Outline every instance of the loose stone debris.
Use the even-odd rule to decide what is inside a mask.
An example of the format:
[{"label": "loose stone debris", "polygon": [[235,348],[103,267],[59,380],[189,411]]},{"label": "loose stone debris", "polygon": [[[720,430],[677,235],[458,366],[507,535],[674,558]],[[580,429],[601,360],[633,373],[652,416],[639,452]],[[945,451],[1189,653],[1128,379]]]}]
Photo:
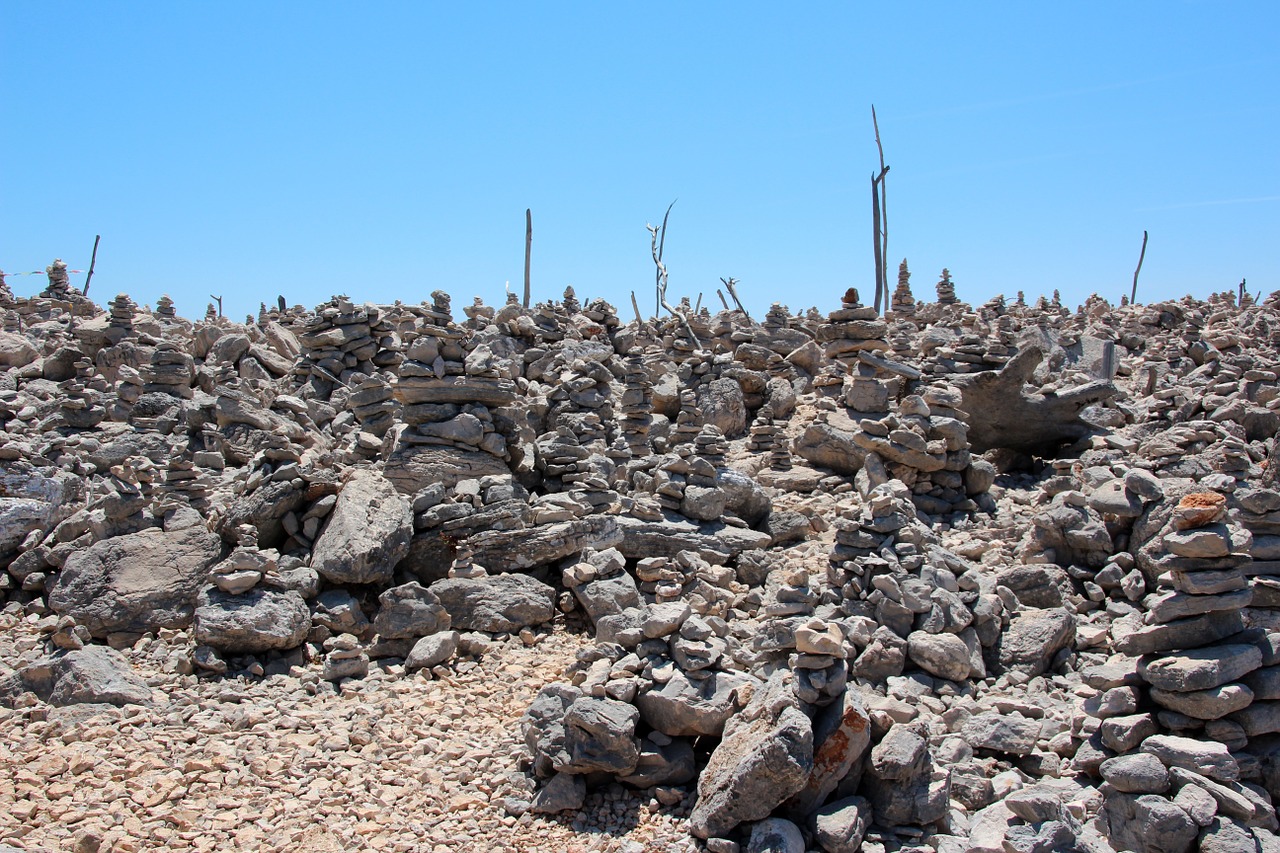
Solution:
[{"label": "loose stone debris", "polygon": [[1274,799],[1280,792],[1280,294],[1114,306],[1095,296],[1073,313],[1058,298],[966,305],[943,269],[935,303],[915,299],[904,260],[884,318],[848,290],[829,314],[772,306],[761,322],[680,304],[677,317],[624,323],[603,300],[467,305],[458,320],[444,291],[417,305],[373,305],[338,296],[312,310],[280,303],[236,324],[212,310],[188,322],[166,296],[152,310],[118,294],[104,310],[73,288],[60,261],[37,298],[0,297],[0,850],[769,851],[940,853],[1280,851]]}]

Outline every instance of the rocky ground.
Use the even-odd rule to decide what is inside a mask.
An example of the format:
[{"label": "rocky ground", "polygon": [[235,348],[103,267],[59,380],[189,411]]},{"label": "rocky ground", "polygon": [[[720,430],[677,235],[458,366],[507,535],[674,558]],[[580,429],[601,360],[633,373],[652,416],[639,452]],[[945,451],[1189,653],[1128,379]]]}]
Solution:
[{"label": "rocky ground", "polygon": [[[404,676],[403,666],[393,665],[336,689],[318,673],[209,681],[165,671],[164,661],[175,651],[189,653],[190,638],[175,633],[130,649],[128,660],[164,701],[154,707],[89,704],[0,711],[0,841],[30,851],[231,850],[401,851],[492,850],[629,851],[694,849],[685,826],[690,792],[673,789],[641,793],[615,785],[593,793],[580,813],[563,816],[535,815],[508,802],[527,796],[530,782],[522,770],[518,720],[543,684],[558,678],[587,637],[558,624],[523,641],[517,636],[498,642],[478,660],[462,660],[433,676]],[[12,661],[41,642],[32,625],[7,618],[1,655]]]},{"label": "rocky ground", "polygon": [[359,304],[341,295],[313,309],[263,306],[257,318],[183,320],[168,299],[145,309],[120,294],[104,309],[73,289],[60,262],[39,297],[0,292],[0,850],[659,850],[766,853],[1227,853],[1280,851],[1280,399],[1280,293],[1260,302],[1244,291],[1144,305],[994,299],[976,308],[959,300],[945,270],[934,303],[914,300],[905,261],[885,315],[850,291],[826,314],[774,305],[763,319],[678,306],[671,317],[624,323],[604,301],[466,306],[456,320],[447,293],[416,305]]}]

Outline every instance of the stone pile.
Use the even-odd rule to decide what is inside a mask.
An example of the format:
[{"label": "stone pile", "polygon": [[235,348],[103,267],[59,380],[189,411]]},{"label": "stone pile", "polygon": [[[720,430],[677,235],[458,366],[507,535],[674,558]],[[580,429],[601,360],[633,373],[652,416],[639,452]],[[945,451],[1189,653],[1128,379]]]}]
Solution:
[{"label": "stone pile", "polygon": [[939,281],[936,286],[936,290],[937,302],[942,305],[953,305],[959,302],[955,292],[955,288],[949,270],[944,267]]},{"label": "stone pile", "polygon": [[898,281],[890,301],[890,309],[892,317],[896,319],[907,319],[914,316],[916,308],[916,301],[911,291],[909,282],[910,274],[905,257],[899,266]]},{"label": "stone pile", "polygon": [[[222,723],[178,703],[180,695],[309,697],[345,715],[283,722],[275,747],[325,752],[283,764],[303,801],[359,816],[343,846],[491,845],[468,834],[472,813],[514,832],[572,832],[602,802],[620,849],[670,846],[626,825],[636,813],[719,850],[1050,851],[1271,849],[1280,776],[1280,692],[1269,682],[1280,663],[1280,494],[1276,490],[1278,301],[1217,298],[1115,308],[1096,296],[1075,312],[1057,302],[960,304],[945,273],[936,303],[915,303],[904,270],[887,322],[850,292],[829,316],[773,306],[761,322],[677,300],[676,316],[624,324],[601,300],[467,306],[458,325],[443,291],[421,304],[372,305],[338,297],[314,310],[261,307],[256,321],[187,324],[162,299],[153,317],[120,296],[104,311],[66,287],[42,299],[15,299],[0,354],[0,714],[8,745],[37,730],[51,762],[70,744],[55,727],[85,711],[59,704],[129,704],[173,725],[240,740],[277,731],[246,706]],[[362,707],[375,691],[413,697],[430,681],[458,725],[474,712],[446,700],[477,671],[508,696],[489,728],[506,732],[503,779],[461,732],[412,728]],[[0,790],[0,842],[74,850],[68,823],[98,820],[50,805],[63,782],[20,769]],[[123,767],[103,770],[138,782],[112,809],[104,850],[170,847],[211,827],[218,812],[147,812],[149,776]],[[387,803],[406,796],[400,778],[448,793],[429,814],[461,829],[413,836]],[[336,780],[395,753],[409,757],[367,791]],[[568,668],[506,667],[546,647]],[[272,764],[235,771],[251,797]],[[196,798],[209,782],[163,763]],[[130,725],[130,749],[159,728]],[[527,749],[527,774],[516,771],[519,738]]]}]

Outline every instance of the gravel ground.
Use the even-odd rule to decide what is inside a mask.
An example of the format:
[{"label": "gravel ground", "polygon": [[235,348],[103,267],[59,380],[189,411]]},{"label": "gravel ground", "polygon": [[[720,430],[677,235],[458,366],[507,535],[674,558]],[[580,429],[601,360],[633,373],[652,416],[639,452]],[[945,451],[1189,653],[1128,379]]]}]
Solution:
[{"label": "gravel ground", "polygon": [[[206,680],[163,672],[163,662],[184,639],[145,641],[126,653],[158,695],[155,708],[91,706],[0,710],[0,843],[31,851],[440,851],[627,851],[694,851],[685,820],[692,798],[677,790],[635,792],[616,786],[592,791],[582,813],[566,816],[509,815],[506,798],[527,799],[531,784],[523,771],[518,719],[542,685],[557,679],[589,636],[558,626],[528,646],[516,637],[496,644],[480,661],[459,661],[433,679],[375,668],[366,680],[346,682],[337,693],[310,675]],[[33,624],[0,619],[0,659],[10,663],[36,656],[41,642]]]}]

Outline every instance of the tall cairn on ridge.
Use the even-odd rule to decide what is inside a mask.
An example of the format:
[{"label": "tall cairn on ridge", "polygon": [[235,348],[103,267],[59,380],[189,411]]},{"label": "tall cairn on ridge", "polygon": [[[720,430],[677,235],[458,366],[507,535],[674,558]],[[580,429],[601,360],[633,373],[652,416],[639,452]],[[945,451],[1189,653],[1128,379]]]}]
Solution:
[{"label": "tall cairn on ridge", "polygon": [[940,279],[936,286],[937,300],[939,304],[946,305],[952,305],[958,303],[953,282],[948,268],[943,268]]},{"label": "tall cairn on ridge", "polygon": [[916,301],[911,291],[909,282],[910,276],[907,261],[905,257],[900,264],[899,268],[897,285],[891,297],[891,311],[895,318],[908,318],[914,316],[916,308]]},{"label": "tall cairn on ridge", "polygon": [[40,293],[40,297],[66,301],[70,300],[72,294],[67,265],[60,259],[56,259],[53,263],[46,268],[48,283],[46,289]]},{"label": "tall cairn on ridge", "polygon": [[650,453],[648,435],[652,425],[653,387],[645,368],[642,353],[634,352],[625,358],[624,390],[619,406],[621,435],[633,457],[644,457]]}]

